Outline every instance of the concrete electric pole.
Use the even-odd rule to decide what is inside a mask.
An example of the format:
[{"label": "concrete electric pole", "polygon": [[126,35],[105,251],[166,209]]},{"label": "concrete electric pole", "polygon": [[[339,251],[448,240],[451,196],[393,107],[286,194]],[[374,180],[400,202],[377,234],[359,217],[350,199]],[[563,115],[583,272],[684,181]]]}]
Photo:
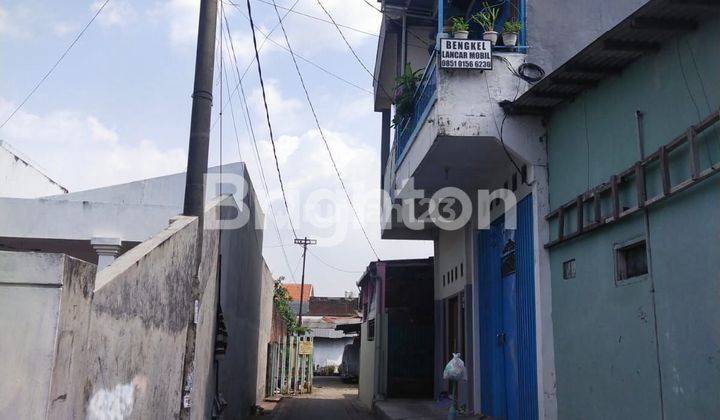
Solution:
[{"label": "concrete electric pole", "polygon": [[303,264],[301,282],[300,298],[299,315],[299,327],[302,327],[302,311],[304,290],[305,270],[306,254],[308,245],[313,245],[317,244],[317,240],[313,239],[309,239],[306,237],[301,239],[299,238],[294,239],[294,243],[303,246]]},{"label": "concrete electric pole", "polygon": [[[188,157],[183,214],[187,216],[195,216],[199,219],[196,249],[200,252],[202,242],[205,189],[204,180],[208,165],[209,136],[210,132],[213,84],[213,75],[215,63],[215,41],[217,14],[217,0],[200,0],[200,7],[196,58],[190,129]],[[191,315],[187,333],[187,341],[183,365],[183,378],[184,388],[180,415],[180,419],[190,419],[192,402],[190,398],[192,385],[188,378],[192,378],[195,349],[196,326]],[[199,256],[195,260],[193,284],[197,285],[200,260]],[[198,295],[195,290],[192,297],[197,303]]]},{"label": "concrete electric pole", "polygon": [[[209,134],[210,129],[213,85],[213,74],[215,62],[215,42],[217,11],[217,0],[201,0],[193,93],[186,182],[183,214],[187,216],[198,216],[202,222],[205,193],[204,176],[207,170],[208,164]],[[203,228],[201,223],[199,229]]]}]

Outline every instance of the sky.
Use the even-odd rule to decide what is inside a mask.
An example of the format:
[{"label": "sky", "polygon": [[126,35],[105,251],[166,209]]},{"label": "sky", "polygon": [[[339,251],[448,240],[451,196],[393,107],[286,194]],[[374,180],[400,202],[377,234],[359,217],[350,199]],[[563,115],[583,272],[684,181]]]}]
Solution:
[{"label": "sky", "polygon": [[[0,136],[72,192],[184,171],[186,165],[199,0],[110,0],[93,24],[34,95],[0,131]],[[318,244],[309,248],[305,282],[313,284],[317,296],[340,296],[346,291],[357,291],[355,283],[374,256],[348,205],[310,111],[289,54],[278,45],[286,46],[279,27],[260,51],[260,56],[279,163],[297,235],[318,238]],[[380,114],[373,112],[372,78],[355,59],[333,25],[292,11],[283,19],[293,51],[337,76],[333,76],[302,60],[298,61],[328,144],[369,237],[381,259],[431,257],[433,242],[381,240],[379,222]],[[227,1],[223,3],[241,75],[250,66],[243,81],[262,166],[270,191],[265,191],[239,95],[233,95],[237,76],[225,36],[223,91],[225,107],[220,105],[220,65],[216,66],[210,165],[240,161],[246,162],[260,202],[265,212],[264,254],[273,275],[300,282],[301,248],[292,244],[293,236],[280,192],[262,101],[245,1],[237,0],[237,7]],[[0,5],[0,118],[3,122],[52,65],[104,1],[87,0],[52,2],[47,0],[7,0]],[[381,14],[362,0],[320,0],[338,24],[353,27],[341,29],[365,65],[373,69]],[[278,21],[270,0],[250,0],[259,44]],[[298,0],[294,11],[328,20],[315,0]],[[296,0],[277,0],[278,7],[290,8]],[[276,216],[280,239],[273,224],[270,202]]]}]

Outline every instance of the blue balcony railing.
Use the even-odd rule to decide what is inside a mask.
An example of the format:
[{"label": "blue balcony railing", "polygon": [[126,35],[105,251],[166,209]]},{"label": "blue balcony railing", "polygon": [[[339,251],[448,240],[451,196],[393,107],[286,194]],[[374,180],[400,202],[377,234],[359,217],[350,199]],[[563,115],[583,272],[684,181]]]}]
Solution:
[{"label": "blue balcony railing", "polygon": [[398,167],[403,158],[426,117],[437,98],[437,83],[436,56],[434,52],[431,56],[427,67],[415,93],[413,101],[413,114],[399,123],[395,128],[395,150],[396,168]]}]

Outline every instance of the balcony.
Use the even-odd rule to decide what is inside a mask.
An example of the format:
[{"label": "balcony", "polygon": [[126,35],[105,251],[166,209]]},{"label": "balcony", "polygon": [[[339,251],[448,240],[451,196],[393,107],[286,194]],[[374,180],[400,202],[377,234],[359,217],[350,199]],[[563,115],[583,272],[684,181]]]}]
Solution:
[{"label": "balcony", "polygon": [[493,52],[493,70],[451,69],[440,69],[436,53],[432,55],[413,98],[414,111],[411,116],[402,121],[395,128],[394,139],[386,165],[383,187],[387,193],[383,203],[383,215],[386,221],[382,237],[390,239],[427,239],[432,234],[430,225],[409,230],[394,212],[402,196],[412,188],[424,190],[424,196],[428,197],[441,188],[450,186],[462,189],[472,197],[478,188],[489,189],[501,188],[515,169],[508,158],[508,153],[519,165],[536,163],[543,155],[543,147],[537,140],[543,131],[537,118],[529,116],[506,117],[498,103],[505,101],[512,101],[526,91],[530,85],[515,75],[515,71],[525,60],[525,54],[514,52]]}]

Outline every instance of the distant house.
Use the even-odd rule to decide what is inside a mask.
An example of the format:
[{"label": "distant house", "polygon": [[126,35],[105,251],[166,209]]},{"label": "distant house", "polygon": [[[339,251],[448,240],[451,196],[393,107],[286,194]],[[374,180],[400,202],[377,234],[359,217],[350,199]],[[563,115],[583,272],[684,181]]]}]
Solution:
[{"label": "distant house", "polygon": [[[342,297],[314,297],[309,298],[309,310],[303,317],[303,326],[310,328],[314,341],[314,353],[313,357],[316,372],[320,373],[321,368],[330,367],[338,368],[342,361],[342,357],[345,346],[352,343],[357,333],[347,333],[336,328],[341,325],[360,324],[361,318],[358,303],[358,298]],[[332,373],[338,373],[335,369]]]},{"label": "distant house", "polygon": [[361,291],[362,319],[360,349],[359,395],[362,404],[371,409],[375,401],[387,398],[433,398],[433,391],[440,388],[440,377],[434,367],[444,360],[442,353],[442,340],[436,339],[444,326],[434,323],[437,314],[433,304],[434,278],[434,258],[371,262],[358,282]]},{"label": "distant house", "polygon": [[301,296],[301,284],[297,283],[287,283],[283,285],[288,292],[289,295],[292,300],[290,303],[291,308],[296,315],[298,315],[300,310],[300,301],[303,300],[303,315],[307,314],[309,309],[309,299],[314,296],[313,285],[311,284],[305,284]]}]

